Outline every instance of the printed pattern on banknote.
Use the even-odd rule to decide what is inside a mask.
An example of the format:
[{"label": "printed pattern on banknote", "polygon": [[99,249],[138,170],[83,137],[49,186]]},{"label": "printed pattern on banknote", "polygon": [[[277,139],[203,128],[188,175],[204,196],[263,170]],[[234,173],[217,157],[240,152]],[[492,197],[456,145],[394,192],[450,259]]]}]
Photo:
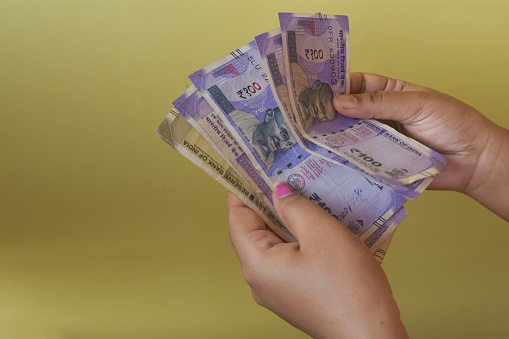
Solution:
[{"label": "printed pattern on banknote", "polygon": [[356,165],[385,182],[395,186],[410,184],[417,180],[434,176],[445,168],[443,157],[423,145],[400,134],[391,128],[376,121],[361,120],[345,117],[336,112],[332,104],[333,95],[349,92],[349,25],[347,16],[329,16],[323,15],[319,18],[303,17],[289,13],[280,13],[280,18],[287,84],[297,128],[305,138],[351,161]]},{"label": "printed pattern on banknote", "polygon": [[337,113],[331,103],[335,94],[349,93],[350,33],[348,16],[337,16],[279,13],[281,28],[257,36],[255,40],[189,76],[193,84],[187,91],[173,102],[174,107],[156,131],[162,139],[233,193],[260,216],[268,226],[284,241],[296,241],[278,217],[272,201],[272,188],[275,182],[286,182],[299,194],[314,203],[342,223],[368,247],[381,264],[396,229],[408,213],[404,208],[406,198],[415,199],[445,166],[445,159],[438,153],[375,120],[350,119]]},{"label": "printed pattern on banknote", "polygon": [[216,151],[207,141],[180,113],[177,109],[173,108],[160,125],[156,131],[158,136],[204,171],[225,187],[248,206],[254,210],[275,233],[285,241],[296,241],[283,224],[273,212],[274,207],[270,208],[249,184],[244,181],[242,177],[229,164],[222,154]]},{"label": "printed pattern on banknote", "polygon": [[[274,183],[278,181],[292,181],[288,178],[296,171],[301,171],[308,187],[313,187],[317,205],[325,204],[333,211],[337,211],[337,218],[343,221],[342,215],[348,216],[345,220],[352,223],[351,230],[360,229],[356,235],[361,235],[368,231],[373,232],[405,203],[406,199],[398,194],[376,186],[355,171],[331,163],[308,153],[292,140],[289,147],[281,152],[273,147],[274,156],[269,165],[256,149],[263,147],[263,143],[268,141],[269,145],[276,144],[273,138],[289,140],[288,127],[282,116],[269,87],[262,88],[262,93],[249,97],[243,93],[238,93],[239,84],[251,84],[263,82],[266,77],[257,47],[253,42],[236,51],[234,55],[229,55],[210,66],[206,67],[190,76],[193,83],[218,114],[222,114],[221,118],[233,136],[238,137],[239,143],[244,150],[248,150],[248,156],[256,166],[262,170],[268,183]],[[338,199],[339,194],[335,195],[331,192],[342,192],[341,187],[351,186],[352,191],[358,189],[363,198],[350,205],[346,202]],[[276,157],[281,165],[273,169]],[[265,140],[256,138],[262,135]],[[260,130],[265,133],[257,134]]]},{"label": "printed pattern on banknote", "polygon": [[267,73],[267,77],[275,99],[282,112],[286,122],[300,146],[310,153],[318,156],[340,165],[345,166],[362,174],[375,185],[386,186],[403,196],[414,200],[419,196],[432,180],[429,178],[417,180],[411,184],[397,186],[389,185],[373,175],[367,172],[350,161],[326,149],[315,143],[310,142],[303,138],[296,125],[296,121],[290,101],[286,79],[283,47],[280,27],[269,32],[259,35],[255,39]]}]

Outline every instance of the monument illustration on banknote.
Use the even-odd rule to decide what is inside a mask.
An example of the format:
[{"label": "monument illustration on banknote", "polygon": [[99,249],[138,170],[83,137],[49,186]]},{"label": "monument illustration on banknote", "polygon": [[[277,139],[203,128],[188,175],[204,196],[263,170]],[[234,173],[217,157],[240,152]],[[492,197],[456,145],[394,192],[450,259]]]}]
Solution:
[{"label": "monument illustration on banknote", "polygon": [[295,191],[316,204],[339,221],[369,247],[381,263],[397,227],[407,215],[404,205],[407,198],[416,199],[439,172],[445,169],[445,161],[440,154],[376,121],[346,118],[335,111],[332,101],[334,95],[349,92],[349,25],[347,16],[308,15],[280,13],[280,28],[259,35],[252,41],[188,76],[193,85],[184,93],[175,99],[170,112],[156,131],[162,139],[220,183],[256,212],[273,231],[285,241],[296,241],[278,217],[273,204],[272,187],[277,182],[287,182]]}]

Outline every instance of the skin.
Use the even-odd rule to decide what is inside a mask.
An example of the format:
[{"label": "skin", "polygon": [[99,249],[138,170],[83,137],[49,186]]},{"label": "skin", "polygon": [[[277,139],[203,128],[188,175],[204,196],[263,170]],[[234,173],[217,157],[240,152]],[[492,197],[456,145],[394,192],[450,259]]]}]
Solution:
[{"label": "skin", "polygon": [[[408,338],[384,271],[365,246],[338,221],[320,208],[296,193],[282,198],[274,197],[274,204],[279,216],[297,239],[297,243],[284,243],[268,229],[257,215],[231,194],[228,199],[228,216],[231,239],[240,261],[243,275],[250,286],[256,302],[272,311],[291,324],[315,338]],[[353,73],[351,77],[351,95],[335,96],[334,101],[335,108],[345,116],[365,119],[372,118],[392,121],[406,134],[440,152],[446,157],[448,171],[438,175],[429,189],[454,190],[472,197],[509,222],[509,195],[504,191],[509,183],[509,131],[493,123],[473,108],[460,101],[441,93],[405,82],[371,74]]]},{"label": "skin", "polygon": [[377,333],[377,338],[407,338],[406,332],[399,317],[399,311],[393,296],[386,276],[381,267],[363,243],[346,229],[339,221],[308,200],[296,194],[280,199],[274,195],[274,203],[280,217],[298,241],[297,243],[285,243],[267,228],[261,219],[234,196],[230,194],[228,201],[228,215],[231,239],[240,260],[243,276],[251,287],[254,300],[259,304],[269,309],[291,324],[315,338],[369,338],[373,333]]},{"label": "skin", "polygon": [[334,106],[342,115],[364,119],[375,119],[396,122],[405,134],[441,153],[447,160],[447,171],[439,174],[428,189],[457,191],[473,198],[505,220],[509,222],[509,195],[504,192],[504,184],[509,183],[509,131],[495,124],[469,105],[442,93],[406,82],[372,74],[351,73],[351,92],[355,95],[339,95],[334,98]]}]

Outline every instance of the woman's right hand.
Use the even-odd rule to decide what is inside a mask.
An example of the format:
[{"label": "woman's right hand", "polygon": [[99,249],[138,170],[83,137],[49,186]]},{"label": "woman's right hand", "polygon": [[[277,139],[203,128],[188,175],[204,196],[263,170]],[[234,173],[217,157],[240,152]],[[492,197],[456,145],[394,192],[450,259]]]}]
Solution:
[{"label": "woman's right hand", "polygon": [[447,171],[439,174],[429,187],[430,189],[453,190],[467,194],[509,222],[509,194],[506,189],[509,185],[509,131],[495,124],[469,105],[442,93],[406,82],[372,74],[360,73],[351,73],[351,95],[337,95],[334,99],[334,106],[341,114],[352,118],[386,120],[396,122],[403,133],[441,153],[447,160]]}]

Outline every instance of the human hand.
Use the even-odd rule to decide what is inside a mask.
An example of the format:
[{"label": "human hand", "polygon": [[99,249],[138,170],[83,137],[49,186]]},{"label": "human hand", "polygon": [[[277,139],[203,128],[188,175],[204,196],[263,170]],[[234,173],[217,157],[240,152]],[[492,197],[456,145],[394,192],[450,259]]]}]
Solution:
[{"label": "human hand", "polygon": [[[279,216],[299,242],[293,243],[285,243],[267,228],[261,218],[230,193],[228,200],[228,216],[231,239],[240,260],[243,276],[251,287],[253,296],[256,302],[272,311],[291,324],[315,338],[406,338],[407,334],[400,319],[398,307],[394,299],[386,276],[380,265],[364,244],[344,227],[339,221],[308,200],[296,194],[291,194],[282,198],[274,193],[274,204]],[[279,184],[276,190],[281,197],[281,191],[293,193],[287,184]]]},{"label": "human hand", "polygon": [[333,101],[335,107],[341,114],[352,118],[386,120],[395,122],[403,133],[439,152],[447,159],[447,171],[439,173],[428,189],[454,190],[469,195],[502,217],[509,221],[509,195],[500,188],[509,185],[509,131],[493,123],[472,107],[456,99],[442,93],[406,82],[372,74],[351,73],[351,95],[337,95]]}]

